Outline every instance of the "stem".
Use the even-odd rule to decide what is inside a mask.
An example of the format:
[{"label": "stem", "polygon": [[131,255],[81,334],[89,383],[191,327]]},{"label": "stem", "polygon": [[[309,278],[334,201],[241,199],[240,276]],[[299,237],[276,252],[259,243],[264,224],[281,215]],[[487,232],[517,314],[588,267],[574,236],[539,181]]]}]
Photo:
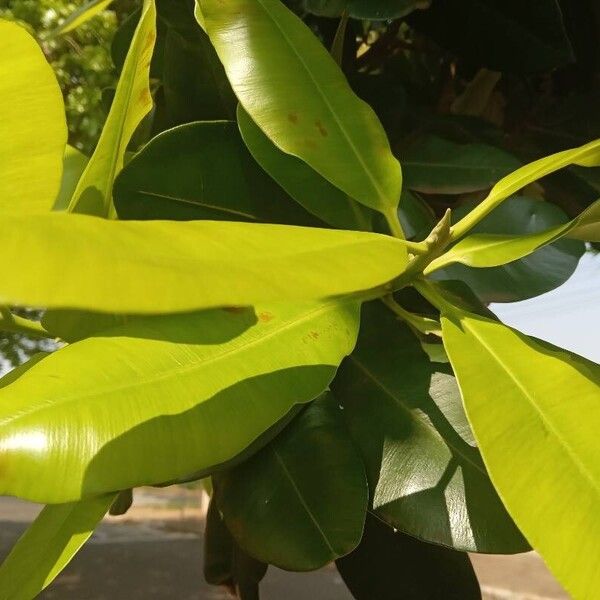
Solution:
[{"label": "stem", "polygon": [[0,321],[0,330],[8,331],[14,333],[25,335],[30,337],[55,339],[55,337],[50,333],[38,322],[34,321],[14,315],[12,313],[7,307],[0,307],[0,312],[1,316]]},{"label": "stem", "polygon": [[383,213],[386,220],[389,228],[393,236],[400,239],[404,240],[405,236],[396,210],[389,210]]},{"label": "stem", "polygon": [[439,321],[429,317],[412,313],[408,311],[395,301],[391,295],[381,298],[382,302],[397,316],[421,333],[427,335],[431,334],[436,335],[441,335],[441,326]]},{"label": "stem", "polygon": [[493,196],[489,195],[488,198],[474,208],[464,217],[450,228],[450,242],[454,242],[462,237],[489,214],[493,210],[497,207],[500,202]]},{"label": "stem", "polygon": [[427,301],[438,309],[442,313],[451,311],[452,307],[435,288],[431,283],[424,279],[420,278],[413,281],[412,285]]}]

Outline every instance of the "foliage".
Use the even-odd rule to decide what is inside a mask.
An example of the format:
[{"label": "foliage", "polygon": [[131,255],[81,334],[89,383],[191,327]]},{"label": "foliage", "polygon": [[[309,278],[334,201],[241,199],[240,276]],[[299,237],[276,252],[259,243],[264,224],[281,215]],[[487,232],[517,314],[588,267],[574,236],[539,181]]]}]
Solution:
[{"label": "foliage", "polygon": [[[64,347],[35,357],[0,380],[0,492],[48,504],[0,569],[0,597],[31,599],[65,567],[106,511],[126,511],[133,487],[188,482],[211,476],[213,491],[207,525],[205,577],[245,599],[256,598],[268,564],[303,572],[334,561],[355,598],[481,597],[466,551],[505,554],[537,549],[574,598],[591,598],[600,585],[600,444],[600,365],[505,327],[484,304],[534,296],[565,282],[588,244],[600,242],[600,211],[595,201],[600,142],[568,121],[570,102],[591,116],[597,70],[593,34],[573,38],[577,22],[592,23],[593,9],[541,0],[525,5],[478,0],[466,18],[462,3],[246,0],[144,0],[117,30],[110,50],[120,76],[101,137],[89,159],[68,149],[61,178],[65,139],[55,115],[33,106],[34,130],[17,110],[3,125],[22,146],[0,155],[0,197],[8,208],[0,217],[4,256],[1,328],[12,334],[62,340]],[[22,41],[21,64],[7,49],[0,59],[16,105],[27,108],[27,91],[53,74],[32,39],[13,23],[0,22],[7,34]],[[48,185],[33,193],[21,171],[31,150],[43,153],[38,170]],[[38,105],[62,109],[55,85],[40,85],[34,97]],[[92,1],[69,22],[87,28],[103,1]],[[45,308],[41,322],[14,307]],[[77,33],[55,30],[52,45]],[[38,149],[34,128],[49,139]]]}]

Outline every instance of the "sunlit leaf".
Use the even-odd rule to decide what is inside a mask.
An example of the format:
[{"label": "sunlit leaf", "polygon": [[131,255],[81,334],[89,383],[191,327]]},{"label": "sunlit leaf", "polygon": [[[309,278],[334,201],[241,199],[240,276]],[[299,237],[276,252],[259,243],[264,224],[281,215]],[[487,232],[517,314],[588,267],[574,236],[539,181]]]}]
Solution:
[{"label": "sunlit leaf", "polygon": [[71,31],[77,28],[107,8],[114,0],[89,0],[74,11],[64,20],[60,26],[50,33],[50,36],[58,36]]},{"label": "sunlit leaf", "polygon": [[22,214],[49,211],[60,188],[63,156],[67,139],[67,130],[62,94],[52,69],[35,39],[23,27],[0,19],[0,213],[5,214],[13,212]]}]

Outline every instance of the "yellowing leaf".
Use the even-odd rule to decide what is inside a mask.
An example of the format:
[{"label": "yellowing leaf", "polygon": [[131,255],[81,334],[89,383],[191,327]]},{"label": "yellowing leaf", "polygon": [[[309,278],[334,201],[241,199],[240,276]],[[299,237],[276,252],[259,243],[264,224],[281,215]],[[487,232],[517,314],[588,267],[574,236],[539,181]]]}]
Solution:
[{"label": "yellowing leaf", "polygon": [[54,74],[36,41],[27,31],[15,23],[0,20],[0,214],[15,213],[31,213],[49,211],[60,188],[63,156],[67,138],[67,132],[62,95]]},{"label": "yellowing leaf", "polygon": [[254,305],[258,302],[312,299],[357,292],[381,286],[395,278],[407,265],[407,251],[402,241],[381,234],[279,225],[220,221],[114,221],[87,216],[55,212],[44,215],[0,218],[0,237],[3,243],[4,270],[0,285],[0,302],[4,304],[36,306],[51,308],[74,308],[117,313],[159,313],[185,311],[220,306]]},{"label": "yellowing leaf", "polygon": [[149,113],[153,104],[149,86],[149,70],[156,37],[156,10],[154,0],[144,0],[143,9],[125,62],[108,117],[97,146],[79,182],[69,205],[69,211],[102,216],[113,216],[112,191],[113,182],[122,167],[127,146],[134,132],[145,115]]}]

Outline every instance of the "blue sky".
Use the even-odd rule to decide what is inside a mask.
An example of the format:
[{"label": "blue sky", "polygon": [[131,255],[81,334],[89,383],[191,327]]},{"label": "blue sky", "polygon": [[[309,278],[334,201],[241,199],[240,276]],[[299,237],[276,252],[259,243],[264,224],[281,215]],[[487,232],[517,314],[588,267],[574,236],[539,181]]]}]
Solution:
[{"label": "blue sky", "polygon": [[503,322],[527,334],[532,335],[574,352],[600,364],[600,255],[589,252],[583,256],[574,274],[565,284],[546,294],[522,302],[507,304],[495,304],[490,307]]}]

